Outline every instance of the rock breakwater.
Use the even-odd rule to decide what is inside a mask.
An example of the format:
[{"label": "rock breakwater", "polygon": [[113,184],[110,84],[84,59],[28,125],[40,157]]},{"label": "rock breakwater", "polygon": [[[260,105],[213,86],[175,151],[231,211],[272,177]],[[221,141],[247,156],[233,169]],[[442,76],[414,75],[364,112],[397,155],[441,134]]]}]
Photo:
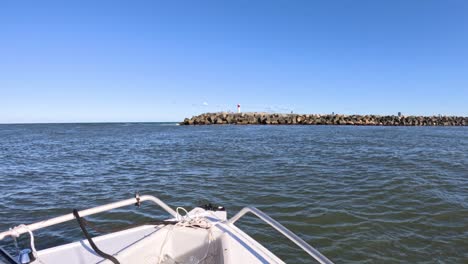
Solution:
[{"label": "rock breakwater", "polygon": [[247,113],[233,113],[220,112],[216,113],[206,113],[189,118],[185,118],[181,125],[212,125],[216,124],[259,125],[357,125],[380,126],[468,126],[468,117],[456,116],[403,116],[355,115],[350,115],[330,114],[326,115],[316,114],[288,114],[266,113],[257,112]]}]

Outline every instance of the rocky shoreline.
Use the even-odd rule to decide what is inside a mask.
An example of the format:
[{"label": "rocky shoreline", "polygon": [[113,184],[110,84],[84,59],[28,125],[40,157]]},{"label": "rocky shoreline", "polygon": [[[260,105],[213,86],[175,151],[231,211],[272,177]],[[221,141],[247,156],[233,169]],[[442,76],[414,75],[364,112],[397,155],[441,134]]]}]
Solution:
[{"label": "rocky shoreline", "polygon": [[219,112],[217,113],[206,113],[189,118],[185,118],[179,125],[221,125],[226,124],[249,125],[352,125],[375,126],[468,126],[468,117],[456,116],[390,116],[368,115],[348,115],[330,114],[326,115],[316,114],[282,114],[254,112],[250,113],[233,113]]}]

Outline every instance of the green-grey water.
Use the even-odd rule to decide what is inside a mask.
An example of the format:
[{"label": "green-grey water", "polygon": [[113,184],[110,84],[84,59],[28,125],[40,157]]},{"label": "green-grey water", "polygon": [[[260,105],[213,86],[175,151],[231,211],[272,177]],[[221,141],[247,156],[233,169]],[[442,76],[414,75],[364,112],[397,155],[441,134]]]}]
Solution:
[{"label": "green-grey water", "polygon": [[[333,126],[218,126],[190,127],[156,123],[130,123],[126,124],[60,124],[0,125],[0,230],[24,223],[29,223],[71,212],[73,208],[82,209],[132,197],[135,191],[156,196],[172,206],[192,207],[208,201],[225,206],[230,216],[246,205],[256,206],[283,224],[337,263],[466,263],[468,259],[468,129],[464,127],[355,127]],[[294,263],[311,263],[310,259],[270,228],[250,216],[239,221],[239,226],[287,262]],[[140,208],[124,208],[89,218],[101,227],[112,228],[147,222],[154,218],[162,219],[167,216],[161,210],[150,205],[145,205]],[[36,246],[40,249],[81,239],[82,235],[75,221],[36,232]],[[24,235],[19,242],[25,245],[29,242]],[[10,238],[1,244],[12,244]]]}]

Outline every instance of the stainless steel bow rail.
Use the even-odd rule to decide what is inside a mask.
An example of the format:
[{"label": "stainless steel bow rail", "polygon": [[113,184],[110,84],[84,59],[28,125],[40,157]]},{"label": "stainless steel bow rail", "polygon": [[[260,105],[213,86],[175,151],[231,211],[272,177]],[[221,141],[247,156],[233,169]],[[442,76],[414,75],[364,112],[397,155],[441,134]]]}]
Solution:
[{"label": "stainless steel bow rail", "polygon": [[[122,207],[135,204],[137,205],[144,201],[150,201],[158,205],[174,217],[177,217],[177,213],[171,208],[166,204],[159,199],[153,196],[148,195],[138,196],[125,200],[96,207],[80,211],[79,210],[79,215],[83,217],[103,212]],[[0,240],[2,240],[8,236],[12,236],[16,237],[27,232],[36,230],[40,229],[65,222],[75,219],[74,215],[72,213],[39,222],[28,225],[21,225],[13,228],[7,231],[0,233]]]},{"label": "stainless steel bow rail", "polygon": [[[255,207],[245,207],[234,216],[227,221],[228,224],[233,224],[247,213],[252,213],[278,231],[301,248],[321,264],[334,264],[332,262],[318,251],[292,232],[282,225]],[[138,194],[133,198],[132,198],[84,210],[78,212],[81,217],[83,217],[99,213],[134,204],[138,206],[144,201],[150,201],[159,206],[175,218],[178,218],[178,213],[171,208],[165,203],[159,199],[153,196],[147,195],[139,196]],[[21,225],[4,232],[0,233],[0,241],[9,236],[13,237],[17,237],[22,234],[65,222],[76,219],[72,213],[27,225]]]},{"label": "stainless steel bow rail", "polygon": [[242,217],[249,212],[253,214],[271,226],[286,237],[297,245],[316,260],[320,263],[325,264],[333,264],[333,262],[323,255],[317,250],[311,246],[295,234],[285,227],[258,209],[254,207],[246,207],[241,210],[234,216],[228,220],[228,223],[233,224]]}]

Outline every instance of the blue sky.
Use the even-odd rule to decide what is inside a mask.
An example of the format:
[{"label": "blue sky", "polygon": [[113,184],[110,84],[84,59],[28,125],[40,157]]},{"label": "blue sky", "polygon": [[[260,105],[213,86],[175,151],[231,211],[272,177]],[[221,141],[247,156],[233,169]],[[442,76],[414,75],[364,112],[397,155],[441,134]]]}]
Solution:
[{"label": "blue sky", "polygon": [[344,0],[340,1],[14,1],[0,1],[0,123],[34,122],[175,121],[206,111],[235,110],[236,103],[241,103],[243,111],[261,111],[315,113],[374,114],[435,114],[468,115],[468,1],[453,1],[374,1]]}]

